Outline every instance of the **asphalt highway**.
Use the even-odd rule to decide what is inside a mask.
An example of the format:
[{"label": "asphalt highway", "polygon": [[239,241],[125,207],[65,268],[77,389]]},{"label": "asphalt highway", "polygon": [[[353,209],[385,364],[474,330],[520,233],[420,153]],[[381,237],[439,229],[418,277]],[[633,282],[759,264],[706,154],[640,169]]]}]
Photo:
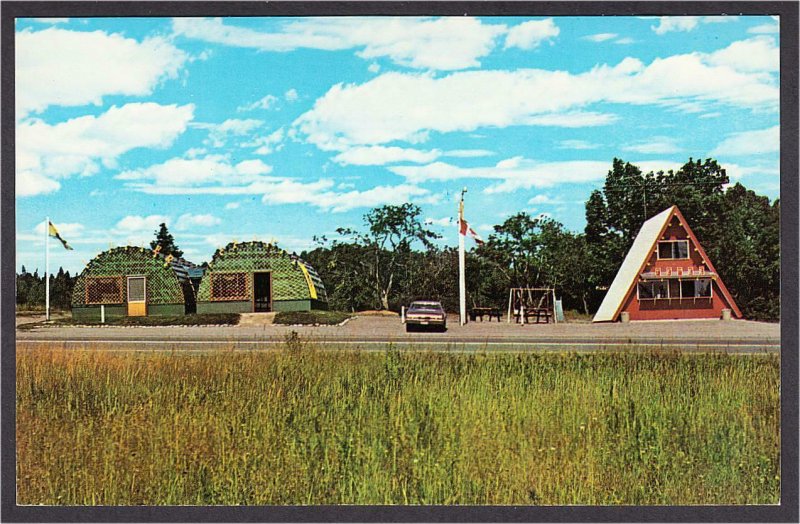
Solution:
[{"label": "asphalt highway", "polygon": [[342,326],[275,326],[127,327],[44,327],[31,330],[17,330],[17,347],[21,349],[45,346],[79,349],[88,347],[115,350],[163,351],[266,350],[279,348],[294,331],[301,340],[329,349],[345,348],[370,351],[385,350],[390,344],[400,349],[452,351],[603,351],[635,348],[648,349],[680,350],[690,352],[775,353],[780,351],[780,326],[775,324],[741,321],[690,321],[618,323],[610,324],[573,323],[523,326],[493,322],[476,322],[461,326],[451,320],[445,333],[424,332],[406,333],[399,319],[388,317],[358,317]]}]

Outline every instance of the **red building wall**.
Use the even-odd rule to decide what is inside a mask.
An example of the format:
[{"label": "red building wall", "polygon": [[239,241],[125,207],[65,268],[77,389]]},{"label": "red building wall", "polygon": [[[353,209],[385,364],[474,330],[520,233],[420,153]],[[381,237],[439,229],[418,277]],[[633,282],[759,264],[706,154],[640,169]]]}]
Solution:
[{"label": "red building wall", "polygon": [[[621,310],[629,313],[631,320],[650,320],[720,318],[723,309],[731,308],[721,291],[715,278],[712,282],[712,298],[701,298],[642,300],[638,300],[636,283],[634,285]],[[709,267],[705,264],[699,250],[680,223],[679,219],[675,215],[659,240],[689,240],[689,259],[659,259],[657,253],[658,245],[655,246],[642,272],[647,273],[653,272],[657,269],[661,272],[665,272],[669,267],[675,275],[678,268],[687,269],[691,268],[696,269],[702,268],[706,271],[710,271]]]}]

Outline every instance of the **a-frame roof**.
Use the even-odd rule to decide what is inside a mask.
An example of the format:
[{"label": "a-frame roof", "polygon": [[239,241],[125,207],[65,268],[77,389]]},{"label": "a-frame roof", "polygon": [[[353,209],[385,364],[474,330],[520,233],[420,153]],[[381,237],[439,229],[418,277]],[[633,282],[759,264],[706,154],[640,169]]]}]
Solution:
[{"label": "a-frame roof", "polygon": [[674,205],[644,222],[628,253],[616,275],[593,319],[593,322],[614,321],[632,286],[649,257],[656,243],[672,216]]},{"label": "a-frame roof", "polygon": [[[627,298],[636,284],[639,275],[653,252],[657,242],[670,222],[673,216],[677,216],[705,262],[711,271],[716,273],[713,265],[678,208],[673,205],[644,222],[594,317],[592,322],[615,321]],[[726,300],[733,310],[735,317],[741,317],[741,313],[721,279],[717,278],[716,281]]]}]

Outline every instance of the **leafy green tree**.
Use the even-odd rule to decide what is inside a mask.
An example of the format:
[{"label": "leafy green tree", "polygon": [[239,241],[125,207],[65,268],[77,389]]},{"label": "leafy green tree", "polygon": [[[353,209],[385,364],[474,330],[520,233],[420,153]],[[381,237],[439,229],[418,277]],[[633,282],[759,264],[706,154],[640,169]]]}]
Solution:
[{"label": "leafy green tree", "polygon": [[[730,180],[724,168],[715,159],[697,160],[690,158],[679,170],[643,174],[639,168],[619,159],[614,160],[602,191],[593,192],[586,204],[586,224],[585,233],[589,258],[593,263],[588,267],[587,278],[592,308],[596,307],[623,260],[643,222],[657,213],[673,205],[677,205],[689,223],[746,317],[777,320],[779,308],[779,203],[770,204],[768,198],[757,195],[740,184],[724,189]],[[591,287],[601,291],[592,295]]]},{"label": "leafy green tree", "polygon": [[770,202],[769,198],[761,196],[738,183],[727,189],[721,199],[721,211],[714,221],[714,241],[704,246],[714,265],[746,318],[761,320],[778,320],[780,316],[780,201]]},{"label": "leafy green tree", "polygon": [[183,251],[178,248],[171,233],[170,234],[165,223],[161,223],[158,230],[154,232],[156,239],[150,243],[151,249],[156,249],[160,244],[161,248],[160,253],[166,256],[172,254],[175,258],[179,258],[183,255]]},{"label": "leafy green tree", "polygon": [[[440,237],[436,233],[426,228],[421,218],[421,209],[417,205],[407,203],[400,205],[385,205],[373,209],[363,217],[366,232],[347,228],[336,229],[339,237],[330,242],[325,237],[320,240],[322,246],[329,244],[329,254],[321,250],[308,254],[309,260],[322,274],[324,282],[334,282],[332,295],[337,301],[337,306],[346,305],[348,310],[361,304],[365,294],[364,283],[369,287],[370,307],[381,309],[399,309],[399,304],[395,298],[396,289],[403,287],[410,277],[411,263],[415,256],[412,247],[418,244],[427,249],[433,249],[432,240]],[[351,300],[345,300],[347,294],[353,295]],[[337,267],[343,270],[337,274]]]},{"label": "leafy green tree", "polygon": [[341,311],[356,311],[374,307],[374,296],[373,289],[368,280],[364,277],[368,269],[365,262],[367,255],[364,247],[354,243],[334,241],[330,246],[326,246],[327,239],[322,238],[320,242],[320,246],[309,252],[302,252],[301,257],[309,262],[317,270],[325,284],[330,308]]}]

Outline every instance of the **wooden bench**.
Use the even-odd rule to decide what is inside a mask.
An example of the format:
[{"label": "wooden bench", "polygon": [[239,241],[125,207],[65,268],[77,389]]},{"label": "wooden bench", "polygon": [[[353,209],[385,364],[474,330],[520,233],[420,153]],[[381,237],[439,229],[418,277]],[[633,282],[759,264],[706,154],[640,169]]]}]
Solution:
[{"label": "wooden bench", "polygon": [[484,316],[489,316],[489,322],[491,322],[492,318],[497,318],[498,323],[501,321],[501,312],[499,308],[487,307],[473,307],[469,312],[469,316],[470,320],[474,322],[479,317],[482,323]]},{"label": "wooden bench", "polygon": [[[549,323],[553,320],[554,316],[553,310],[546,308],[532,308],[524,311],[524,323],[531,323],[530,320],[535,318],[535,324],[544,323]],[[523,323],[522,314],[520,311],[516,316],[517,323]]]}]

